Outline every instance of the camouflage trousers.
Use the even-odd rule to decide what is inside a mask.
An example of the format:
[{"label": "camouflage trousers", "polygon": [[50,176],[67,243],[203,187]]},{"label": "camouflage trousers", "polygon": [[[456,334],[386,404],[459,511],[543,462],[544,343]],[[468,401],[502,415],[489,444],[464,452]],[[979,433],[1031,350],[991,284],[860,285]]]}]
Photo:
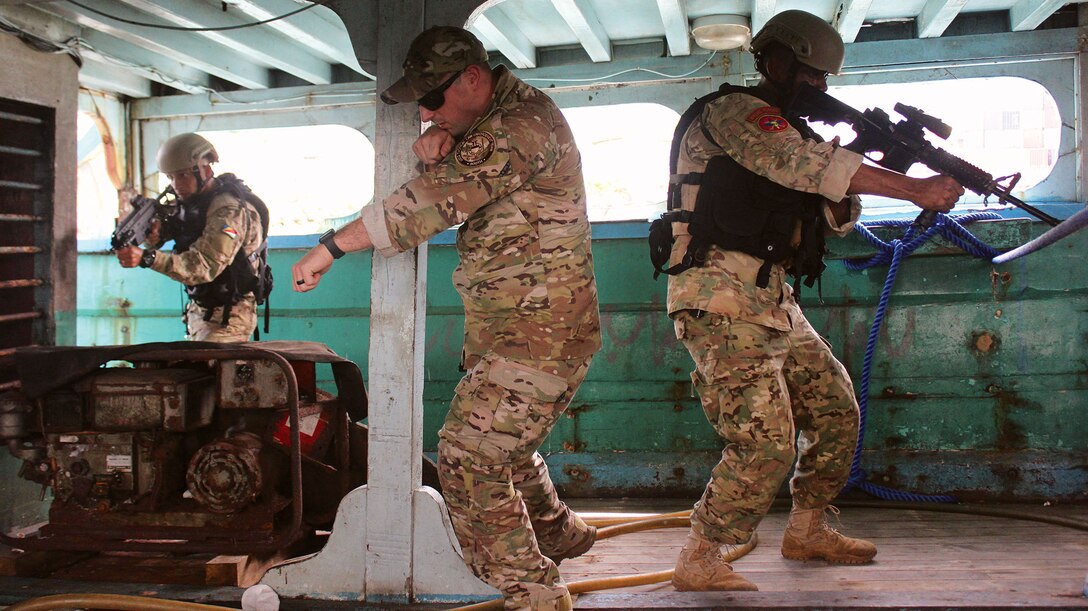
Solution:
[{"label": "camouflage trousers", "polygon": [[188,302],[183,318],[187,329],[186,339],[194,341],[225,342],[249,342],[257,325],[257,309],[255,298],[250,294],[231,307],[230,314],[226,325],[223,324],[223,307],[212,308],[209,320],[205,320],[208,310],[191,301]]},{"label": "camouflage trousers", "polygon": [[576,515],[559,499],[538,449],[565,410],[585,376],[590,357],[555,361],[532,361],[508,358],[488,353],[459,382],[448,414],[439,435],[439,475],[451,520],[467,564],[476,576],[502,592],[507,609],[556,609],[567,592],[555,564],[540,551],[555,548],[559,542],[570,538]]},{"label": "camouflage trousers", "polygon": [[820,508],[830,502],[846,483],[859,430],[859,409],[847,371],[834,357],[829,344],[812,328],[795,303],[790,312],[793,330],[785,332],[712,314],[686,310],[674,314],[675,335],[685,344],[696,366],[692,379],[709,422],[726,443],[719,463],[713,469],[709,482],[692,515],[692,530],[710,540],[733,544],[746,543],[770,507],[792,465],[795,471],[789,485],[796,508]]}]

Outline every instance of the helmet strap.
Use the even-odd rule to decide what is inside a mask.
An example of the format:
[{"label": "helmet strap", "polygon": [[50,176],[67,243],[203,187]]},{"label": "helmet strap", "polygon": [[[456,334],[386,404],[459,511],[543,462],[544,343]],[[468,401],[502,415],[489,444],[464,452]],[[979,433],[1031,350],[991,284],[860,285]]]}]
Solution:
[{"label": "helmet strap", "polygon": [[205,181],[202,176],[201,170],[199,165],[192,167],[192,173],[196,182],[196,192],[198,193],[202,191],[205,185]]}]

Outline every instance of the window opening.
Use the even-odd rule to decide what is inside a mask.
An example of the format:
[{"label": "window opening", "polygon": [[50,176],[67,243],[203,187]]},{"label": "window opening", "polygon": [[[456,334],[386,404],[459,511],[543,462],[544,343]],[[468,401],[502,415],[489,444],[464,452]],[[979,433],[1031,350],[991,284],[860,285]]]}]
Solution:
[{"label": "window opening", "polygon": [[562,112],[570,125],[582,157],[583,173],[586,186],[590,222],[605,221],[644,220],[657,217],[664,212],[668,178],[668,160],[673,132],[679,119],[678,113],[662,105],[649,103],[630,103],[606,106],[564,108]]}]

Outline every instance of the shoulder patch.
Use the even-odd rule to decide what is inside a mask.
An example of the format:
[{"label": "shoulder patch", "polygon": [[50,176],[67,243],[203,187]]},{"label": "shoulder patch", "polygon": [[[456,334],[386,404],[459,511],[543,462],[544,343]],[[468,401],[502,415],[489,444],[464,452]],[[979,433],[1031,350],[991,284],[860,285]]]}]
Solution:
[{"label": "shoulder patch", "polygon": [[789,124],[786,119],[779,115],[766,115],[757,119],[757,124],[762,131],[767,132],[780,132],[788,128]]},{"label": "shoulder patch", "polygon": [[496,144],[494,136],[490,132],[478,131],[465,136],[456,148],[455,158],[459,164],[469,167],[479,166],[488,160],[494,152]]},{"label": "shoulder patch", "polygon": [[761,117],[768,115],[781,116],[781,111],[778,107],[770,106],[766,106],[758,108],[750,113],[747,117],[746,120],[750,122],[755,122]]},{"label": "shoulder patch", "polygon": [[232,239],[237,238],[239,232],[232,227],[228,225],[223,225],[222,232],[227,235]]}]

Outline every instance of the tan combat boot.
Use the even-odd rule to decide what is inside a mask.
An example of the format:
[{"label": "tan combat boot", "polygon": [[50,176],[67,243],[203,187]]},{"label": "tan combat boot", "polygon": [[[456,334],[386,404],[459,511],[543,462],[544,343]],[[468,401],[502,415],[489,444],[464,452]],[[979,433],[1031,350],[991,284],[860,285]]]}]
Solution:
[{"label": "tan combat boot", "polygon": [[504,611],[573,611],[573,602],[572,597],[565,585],[560,583],[552,586],[546,586],[542,584],[524,584],[525,591],[519,593],[514,597],[504,599]]},{"label": "tan combat boot", "polygon": [[756,585],[734,572],[732,567],[723,557],[718,543],[706,540],[691,532],[679,556],[671,583],[677,591],[754,591],[759,590]]},{"label": "tan combat boot", "polygon": [[794,560],[823,559],[830,563],[855,564],[863,564],[872,561],[877,552],[876,546],[865,540],[847,537],[841,534],[827,523],[825,511],[829,511],[838,516],[839,510],[833,506],[829,506],[825,509],[811,509],[807,510],[795,508],[791,511],[783,539],[781,552],[784,557]]},{"label": "tan combat boot", "polygon": [[596,527],[588,525],[578,516],[573,515],[574,528],[564,535],[559,541],[551,542],[540,541],[539,545],[542,554],[550,559],[558,566],[565,559],[578,557],[589,551],[595,543],[597,531]]}]

